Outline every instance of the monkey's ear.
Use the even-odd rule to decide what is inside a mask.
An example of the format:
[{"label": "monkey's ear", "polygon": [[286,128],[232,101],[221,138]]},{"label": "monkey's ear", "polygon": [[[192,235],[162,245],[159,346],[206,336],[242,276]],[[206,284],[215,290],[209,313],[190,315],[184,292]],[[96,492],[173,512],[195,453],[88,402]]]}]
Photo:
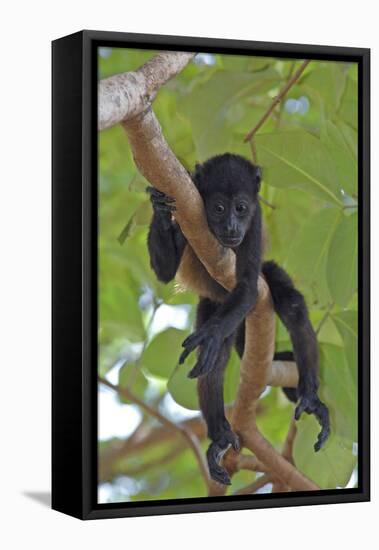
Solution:
[{"label": "monkey's ear", "polygon": [[261,186],[262,174],[262,169],[260,166],[256,166],[256,175],[257,191],[259,192]]},{"label": "monkey's ear", "polygon": [[201,176],[203,171],[203,167],[202,164],[196,162],[194,171],[192,175],[192,178],[194,182],[197,186],[198,187],[200,183]]}]

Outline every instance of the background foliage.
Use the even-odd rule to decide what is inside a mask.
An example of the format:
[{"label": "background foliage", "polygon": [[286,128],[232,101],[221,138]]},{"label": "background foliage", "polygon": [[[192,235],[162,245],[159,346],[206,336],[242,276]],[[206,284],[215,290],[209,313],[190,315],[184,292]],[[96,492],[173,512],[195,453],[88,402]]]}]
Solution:
[{"label": "background foliage", "polygon": [[[323,488],[354,486],[356,482],[357,448],[357,65],[322,61],[313,61],[255,137],[257,161],[263,168],[264,177],[261,195],[272,206],[262,205],[269,238],[266,258],[272,258],[285,267],[306,297],[312,321],[318,333],[321,358],[321,397],[327,404],[331,412],[332,434],[325,448],[316,455],[312,449],[319,426],[312,417],[300,419],[294,450],[295,465]],[[149,265],[146,241],[148,226],[152,213],[145,189],[147,183],[135,168],[125,134],[120,126],[99,133],[99,374],[121,388],[130,388],[134,394],[173,421],[188,423],[199,436],[205,449],[207,445],[198,411],[195,382],[185,377],[192,362],[178,368],[181,343],[192,327],[196,297],[187,292],[178,293],[174,283],[163,285],[157,281]],[[230,150],[252,159],[252,150],[243,141],[244,136],[259,120],[301,61],[272,58],[198,54],[182,73],[159,92],[154,108],[168,142],[182,163],[191,171],[195,163],[216,154]],[[99,385],[99,442],[99,497],[102,502],[205,496],[205,487],[193,455],[181,438],[160,427],[156,419],[118,393]],[[267,389],[261,398],[258,423],[263,433],[275,447],[281,448],[294,409],[279,389]],[[156,52],[141,50],[99,48],[99,78],[136,69]],[[225,401],[232,403],[238,382],[239,362],[233,353],[226,372]],[[287,333],[278,320],[277,350],[292,349]],[[253,472],[240,472],[233,479],[233,491],[254,480]]]}]

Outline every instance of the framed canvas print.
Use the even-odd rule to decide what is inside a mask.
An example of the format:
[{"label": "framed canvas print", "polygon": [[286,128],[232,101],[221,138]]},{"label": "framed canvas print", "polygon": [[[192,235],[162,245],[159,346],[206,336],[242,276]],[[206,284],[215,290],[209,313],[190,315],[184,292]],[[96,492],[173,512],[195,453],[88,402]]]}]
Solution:
[{"label": "framed canvas print", "polygon": [[349,48],[85,31],[53,41],[53,401],[52,508],[85,519],[362,501],[369,499],[369,401],[369,49]]}]

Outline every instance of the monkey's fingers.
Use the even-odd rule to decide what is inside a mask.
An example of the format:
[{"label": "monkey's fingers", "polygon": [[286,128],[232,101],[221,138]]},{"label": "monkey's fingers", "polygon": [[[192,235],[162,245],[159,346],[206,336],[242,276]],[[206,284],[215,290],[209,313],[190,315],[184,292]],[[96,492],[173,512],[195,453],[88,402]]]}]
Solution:
[{"label": "monkey's fingers", "polygon": [[175,198],[172,197],[166,194],[151,186],[149,186],[145,188],[146,192],[150,194],[150,198],[155,202],[159,202],[159,201],[163,202],[167,202],[172,203],[170,202],[175,202]]},{"label": "monkey's fingers", "polygon": [[295,410],[295,420],[299,420],[302,413],[313,414],[317,419],[321,427],[321,429],[314,447],[315,452],[320,450],[326,441],[330,433],[330,427],[329,412],[327,408],[320,400],[316,394],[309,395],[304,395]]},{"label": "monkey's fingers", "polygon": [[321,430],[318,436],[316,443],[314,445],[314,449],[317,453],[324,445],[330,434],[330,425],[329,412],[326,406],[320,401],[318,408],[314,413],[321,427]]},{"label": "monkey's fingers", "polygon": [[185,349],[181,354],[179,358],[179,364],[183,364],[185,361],[185,360],[191,352],[192,350]]},{"label": "monkey's fingers", "polygon": [[299,420],[302,413],[306,411],[307,405],[305,399],[302,399],[295,409],[295,420]]},{"label": "monkey's fingers", "polygon": [[167,212],[172,213],[176,211],[177,209],[176,207],[172,205],[168,205],[164,203],[154,203],[153,208],[155,209],[153,210],[158,210],[161,212]]},{"label": "monkey's fingers", "polygon": [[179,360],[179,364],[182,364],[190,353],[195,350],[197,346],[201,344],[205,336],[200,330],[195,332],[189,336],[183,341],[182,345],[185,349],[184,350],[180,356]]},{"label": "monkey's fingers", "polygon": [[230,446],[229,444],[226,449],[222,449],[216,442],[212,442],[207,451],[207,458],[210,476],[214,480],[221,484],[226,485],[230,485],[231,481],[229,476],[226,470],[222,467],[220,465],[222,458]]},{"label": "monkey's fingers", "polygon": [[206,331],[201,329],[199,329],[188,336],[182,343],[182,347],[189,348],[193,350],[199,345],[202,343],[206,336]]},{"label": "monkey's fingers", "polygon": [[215,337],[210,337],[201,347],[199,355],[198,360],[194,368],[189,372],[188,377],[191,378],[195,378],[199,376],[203,376],[209,373],[215,368],[220,352],[221,341],[220,341]]},{"label": "monkey's fingers", "polygon": [[[191,352],[195,350],[196,346],[191,346],[187,345],[181,354],[179,360],[179,364],[183,364],[185,360]],[[181,345],[184,346],[184,343]]]},{"label": "monkey's fingers", "polygon": [[156,187],[151,186],[147,186],[145,189],[146,192],[152,195],[160,196],[164,196],[164,193],[155,188]]}]

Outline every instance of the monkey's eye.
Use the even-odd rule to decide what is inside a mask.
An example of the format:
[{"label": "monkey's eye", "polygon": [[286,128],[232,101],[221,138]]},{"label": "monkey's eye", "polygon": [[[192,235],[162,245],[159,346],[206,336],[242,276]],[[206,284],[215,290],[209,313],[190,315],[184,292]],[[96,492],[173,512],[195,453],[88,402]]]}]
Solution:
[{"label": "monkey's eye", "polygon": [[223,205],[219,203],[220,204],[216,204],[215,207],[214,206],[216,212],[220,214],[224,212],[225,209]]},{"label": "monkey's eye", "polygon": [[247,207],[245,203],[240,203],[236,205],[235,209],[237,213],[245,213],[247,209]]}]

